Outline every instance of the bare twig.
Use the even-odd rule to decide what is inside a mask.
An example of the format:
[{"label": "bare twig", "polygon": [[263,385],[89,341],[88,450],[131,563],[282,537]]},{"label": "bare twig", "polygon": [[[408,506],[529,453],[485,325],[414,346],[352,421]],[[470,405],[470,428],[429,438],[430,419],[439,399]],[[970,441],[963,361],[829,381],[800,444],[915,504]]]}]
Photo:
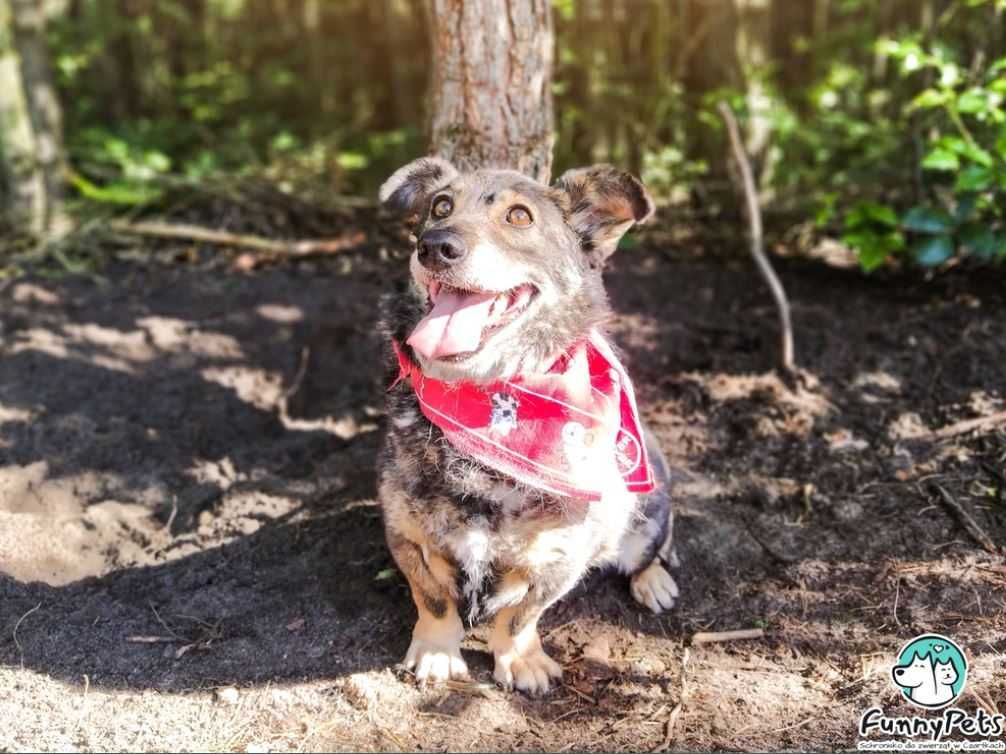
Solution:
[{"label": "bare twig", "polygon": [[172,636],[144,635],[130,635],[125,638],[125,642],[134,643],[152,644],[157,643],[174,643],[180,640],[178,637]]},{"label": "bare twig", "polygon": [[173,496],[172,509],[168,519],[165,526],[165,530],[170,534],[174,522],[177,516],[178,511],[178,507],[177,496]]},{"label": "bare twig", "polygon": [[751,253],[760,272],[770,289],[779,313],[781,345],[781,366],[787,372],[792,373],[795,369],[794,345],[789,301],[781,283],[764,251],[764,245],[762,216],[751,166],[740,136],[738,124],[732,110],[725,102],[721,102],[718,107],[727,128],[735,160],[738,166],[747,203],[751,237]]},{"label": "bare twig", "polygon": [[564,684],[564,686],[567,690],[571,691],[578,696],[584,700],[594,705],[598,705],[598,700],[595,698],[579,690],[574,686],[570,684]]},{"label": "bare twig", "polygon": [[693,635],[691,642],[694,646],[696,644],[717,643],[741,640],[745,640],[760,639],[764,637],[764,630],[760,628],[745,629],[716,632],[699,632]]},{"label": "bare twig", "polygon": [[17,633],[19,628],[24,620],[29,616],[40,609],[42,602],[39,602],[37,605],[29,610],[20,617],[13,628],[12,637],[16,647],[19,653],[21,669],[24,669],[24,655],[23,648],[18,638]]},{"label": "bare twig", "polygon": [[667,751],[672,743],[674,738],[674,733],[677,721],[682,711],[682,706],[679,702],[672,710],[667,720],[665,737],[662,743],[650,751],[655,753],[660,752]]},{"label": "bare twig", "polygon": [[289,388],[284,392],[283,397],[284,401],[295,395],[299,390],[306,374],[310,356],[310,347],[304,346],[301,351],[298,368],[294,378]]},{"label": "bare twig", "polygon": [[188,224],[177,224],[153,221],[137,222],[113,221],[109,227],[118,232],[167,239],[173,239],[244,248],[261,252],[272,257],[295,258],[337,253],[357,247],[365,241],[367,235],[362,231],[355,231],[338,238],[294,241],[275,240],[252,235],[236,234]]},{"label": "bare twig", "polygon": [[935,482],[932,486],[939,494],[940,499],[972,538],[978,544],[985,550],[993,554],[1001,554],[1001,550],[958,501],[953,498],[947,490]]},{"label": "bare twig", "polygon": [[688,665],[690,658],[690,649],[685,647],[683,651],[681,673],[681,689],[679,702],[670,712],[665,728],[665,735],[663,741],[657,746],[651,749],[651,753],[668,751],[674,739],[676,726],[682,711],[683,705],[685,703],[688,690],[687,683],[687,675]]},{"label": "bare twig", "polygon": [[944,427],[925,435],[922,439],[938,440],[951,438],[974,431],[982,431],[991,429],[1001,424],[1006,424],[1006,410],[985,416],[961,421]]},{"label": "bare twig", "polygon": [[901,578],[899,575],[896,580],[896,592],[895,594],[892,612],[895,623],[900,627],[902,625],[898,616],[898,606],[900,594],[900,582]]},{"label": "bare twig", "polygon": [[180,640],[182,637],[175,631],[164,621],[153,602],[151,601],[148,603],[156,619],[169,634],[176,639]]}]

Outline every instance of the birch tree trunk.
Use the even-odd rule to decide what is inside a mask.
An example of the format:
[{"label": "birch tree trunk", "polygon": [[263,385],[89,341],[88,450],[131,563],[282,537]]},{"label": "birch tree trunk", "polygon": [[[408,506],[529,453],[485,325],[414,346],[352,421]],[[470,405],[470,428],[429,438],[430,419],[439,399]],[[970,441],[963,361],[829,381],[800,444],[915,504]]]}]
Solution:
[{"label": "birch tree trunk", "polygon": [[551,174],[553,130],[553,108],[551,91],[554,37],[549,0],[426,0],[433,62],[431,78],[432,106],[430,131],[433,151],[453,162],[460,170],[491,166],[515,169],[547,183]]},{"label": "birch tree trunk", "polygon": [[0,176],[2,183],[3,208],[13,216],[17,224],[24,224],[31,233],[41,235],[45,230],[45,185],[43,175],[35,156],[35,143],[27,103],[24,96],[19,59],[14,47],[12,13],[8,0],[0,0]]}]

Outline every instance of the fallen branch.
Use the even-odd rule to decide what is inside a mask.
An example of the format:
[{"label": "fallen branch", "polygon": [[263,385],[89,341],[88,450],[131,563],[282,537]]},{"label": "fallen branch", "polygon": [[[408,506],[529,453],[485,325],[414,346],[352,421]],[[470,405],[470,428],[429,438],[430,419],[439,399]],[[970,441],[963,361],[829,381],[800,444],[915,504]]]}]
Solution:
[{"label": "fallen branch", "polygon": [[658,752],[668,751],[674,739],[676,726],[688,693],[687,676],[688,666],[690,658],[690,648],[684,647],[681,663],[681,688],[679,702],[672,710],[668,717],[665,728],[665,735],[661,744],[651,750],[651,754]]},{"label": "fallen branch", "polygon": [[922,439],[937,440],[951,438],[974,431],[991,429],[1001,424],[1006,424],[1006,410],[986,416],[957,422],[924,435]]},{"label": "fallen branch", "polygon": [[789,301],[781,283],[764,251],[762,216],[751,166],[740,136],[739,128],[733,112],[725,102],[721,102],[718,107],[727,128],[735,160],[738,166],[747,203],[751,238],[751,253],[759,270],[769,287],[777,307],[780,321],[781,353],[781,366],[787,373],[795,372],[795,361],[793,335]]},{"label": "fallen branch", "polygon": [[693,635],[691,641],[692,645],[699,644],[718,643],[731,641],[760,639],[764,637],[764,630],[760,628],[753,629],[745,629],[716,632],[699,632]]},{"label": "fallen branch", "polygon": [[953,498],[947,490],[940,485],[935,483],[931,486],[938,492],[941,500],[976,543],[980,545],[986,551],[996,555],[1001,554],[1001,550],[958,501]]},{"label": "fallen branch", "polygon": [[109,227],[118,232],[158,238],[191,241],[256,250],[272,257],[294,258],[337,253],[359,246],[367,239],[364,231],[353,231],[339,238],[293,241],[286,241],[220,231],[193,225],[168,223],[154,221],[138,222],[112,221]]}]

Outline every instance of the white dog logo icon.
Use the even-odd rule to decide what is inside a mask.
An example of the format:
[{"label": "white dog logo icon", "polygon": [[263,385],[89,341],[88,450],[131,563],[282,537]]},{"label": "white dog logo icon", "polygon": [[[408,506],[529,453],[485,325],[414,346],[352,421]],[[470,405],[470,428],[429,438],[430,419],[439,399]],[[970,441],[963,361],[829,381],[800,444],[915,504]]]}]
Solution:
[{"label": "white dog logo icon", "polygon": [[904,646],[892,671],[892,680],[912,704],[929,709],[940,709],[954,702],[962,693],[966,677],[967,663],[963,652],[953,641],[943,636],[930,634],[917,637]]}]

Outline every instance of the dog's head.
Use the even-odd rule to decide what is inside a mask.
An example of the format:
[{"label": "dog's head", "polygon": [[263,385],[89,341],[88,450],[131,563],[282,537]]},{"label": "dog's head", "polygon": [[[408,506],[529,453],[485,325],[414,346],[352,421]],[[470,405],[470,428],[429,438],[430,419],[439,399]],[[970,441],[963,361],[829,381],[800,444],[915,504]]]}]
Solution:
[{"label": "dog's head", "polygon": [[892,674],[896,684],[907,689],[916,688],[933,679],[933,665],[928,654],[924,657],[916,653],[908,663],[892,667]]},{"label": "dog's head", "polygon": [[653,205],[641,183],[632,176],[607,165],[568,171],[551,188],[514,171],[486,169],[464,174],[440,158],[421,158],[396,171],[382,186],[379,197],[387,207],[417,220],[417,246],[411,258],[412,292],[419,302],[419,312],[406,337],[424,372],[437,379],[488,381],[544,369],[609,314],[601,279],[604,260],[614,252],[623,233],[652,214]]}]

